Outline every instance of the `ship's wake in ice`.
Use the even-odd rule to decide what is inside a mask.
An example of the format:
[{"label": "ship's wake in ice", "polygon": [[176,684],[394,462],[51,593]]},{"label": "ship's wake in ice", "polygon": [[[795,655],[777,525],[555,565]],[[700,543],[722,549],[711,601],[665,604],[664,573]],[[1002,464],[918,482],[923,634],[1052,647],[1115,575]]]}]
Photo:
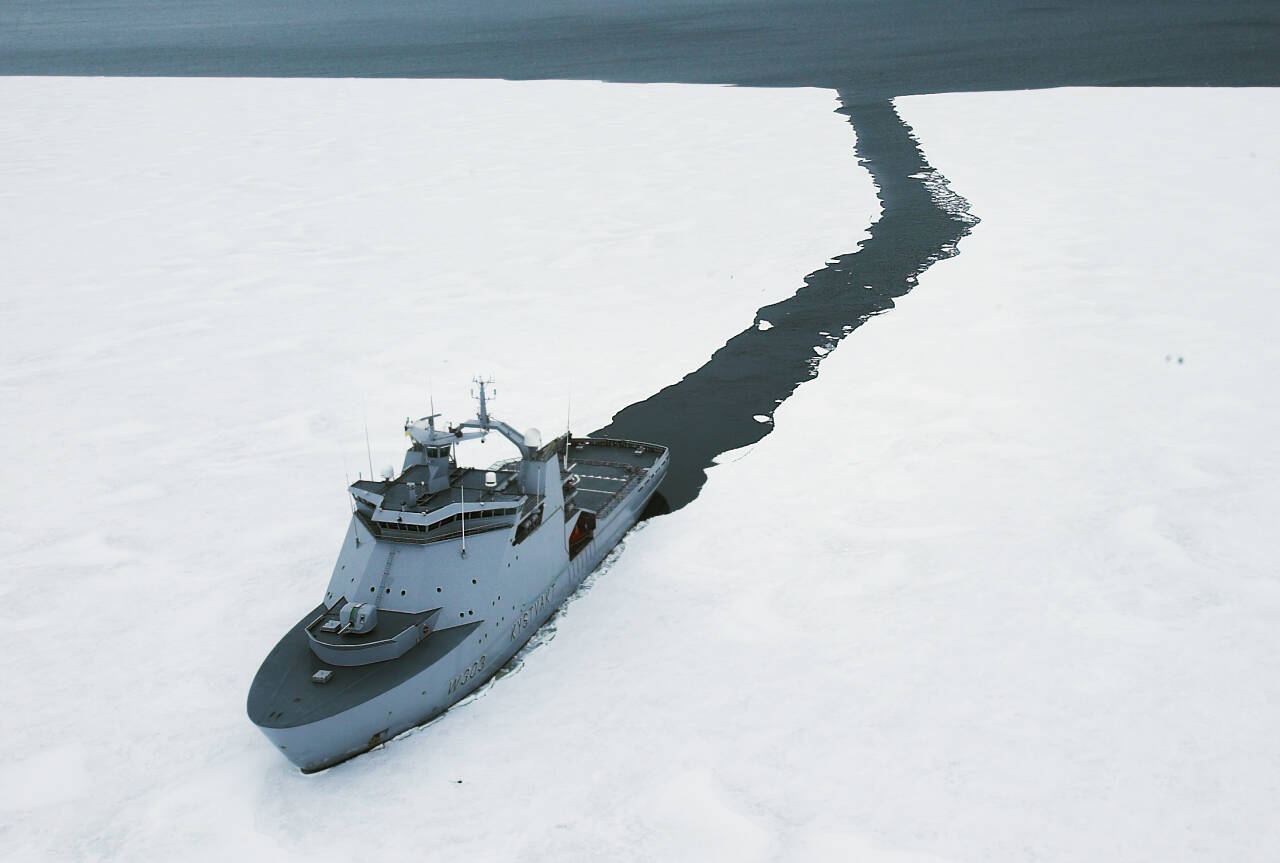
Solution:
[{"label": "ship's wake in ice", "polygon": [[843,109],[857,135],[856,155],[875,183],[884,210],[856,251],[835,258],[805,278],[805,284],[793,296],[759,309],[752,325],[729,340],[705,364],[649,398],[625,408],[595,434],[659,442],[672,448],[672,463],[661,492],[673,511],[692,501],[706,480],[705,472],[721,454],[756,443],[773,429],[772,413],[801,383],[816,376],[822,359],[864,321],[893,307],[895,299],[910,291],[925,268],[957,253],[957,244],[977,222],[964,198],[952,191],[945,177],[928,163],[910,129],[887,101],[864,104],[845,96]]}]

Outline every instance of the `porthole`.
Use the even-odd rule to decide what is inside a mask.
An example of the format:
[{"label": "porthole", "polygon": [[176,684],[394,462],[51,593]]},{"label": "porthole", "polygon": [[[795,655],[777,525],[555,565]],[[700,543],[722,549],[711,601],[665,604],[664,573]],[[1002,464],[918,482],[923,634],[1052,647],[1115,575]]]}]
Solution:
[{"label": "porthole", "polygon": [[442,590],[441,586],[436,588],[438,594],[439,593],[442,591]]},{"label": "porthole", "polygon": [[406,595],[406,591],[402,589],[401,591],[401,595],[404,596]]},{"label": "porthole", "polygon": [[476,579],[472,579],[472,583],[473,585],[477,584],[477,580]]}]

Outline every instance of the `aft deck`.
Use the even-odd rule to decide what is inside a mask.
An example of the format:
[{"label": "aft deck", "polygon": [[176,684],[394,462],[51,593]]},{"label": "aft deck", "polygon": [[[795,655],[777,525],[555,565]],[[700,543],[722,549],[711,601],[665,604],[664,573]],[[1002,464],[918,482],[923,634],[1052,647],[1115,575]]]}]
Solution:
[{"label": "aft deck", "polygon": [[586,510],[604,518],[630,490],[644,480],[665,451],[661,447],[635,442],[603,439],[573,438],[569,448],[567,478],[577,476],[577,482],[572,488],[566,487],[566,511],[568,515],[575,509]]}]

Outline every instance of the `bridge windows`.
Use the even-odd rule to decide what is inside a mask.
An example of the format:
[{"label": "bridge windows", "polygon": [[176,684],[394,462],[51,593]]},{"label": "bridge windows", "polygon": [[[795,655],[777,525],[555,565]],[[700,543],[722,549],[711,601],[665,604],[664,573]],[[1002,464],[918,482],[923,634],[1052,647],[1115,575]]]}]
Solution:
[{"label": "bridge windows", "polygon": [[[412,522],[392,522],[380,521],[374,522],[380,530],[412,534],[423,534],[448,529],[459,530],[463,519],[463,514],[459,513],[431,524],[424,524]],[[508,506],[486,509],[471,510],[464,512],[467,523],[482,522],[476,526],[487,526],[487,519],[514,516],[518,511],[518,506]]]}]

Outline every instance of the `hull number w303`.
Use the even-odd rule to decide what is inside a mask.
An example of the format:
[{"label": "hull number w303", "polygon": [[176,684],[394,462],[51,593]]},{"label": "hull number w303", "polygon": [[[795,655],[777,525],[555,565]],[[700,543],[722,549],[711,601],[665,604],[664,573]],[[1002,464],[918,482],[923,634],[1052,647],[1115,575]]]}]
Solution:
[{"label": "hull number w303", "polygon": [[486,656],[482,655],[473,662],[460,674],[454,677],[450,682],[447,693],[451,694],[460,687],[464,686],[478,676],[484,668],[486,663]]}]

